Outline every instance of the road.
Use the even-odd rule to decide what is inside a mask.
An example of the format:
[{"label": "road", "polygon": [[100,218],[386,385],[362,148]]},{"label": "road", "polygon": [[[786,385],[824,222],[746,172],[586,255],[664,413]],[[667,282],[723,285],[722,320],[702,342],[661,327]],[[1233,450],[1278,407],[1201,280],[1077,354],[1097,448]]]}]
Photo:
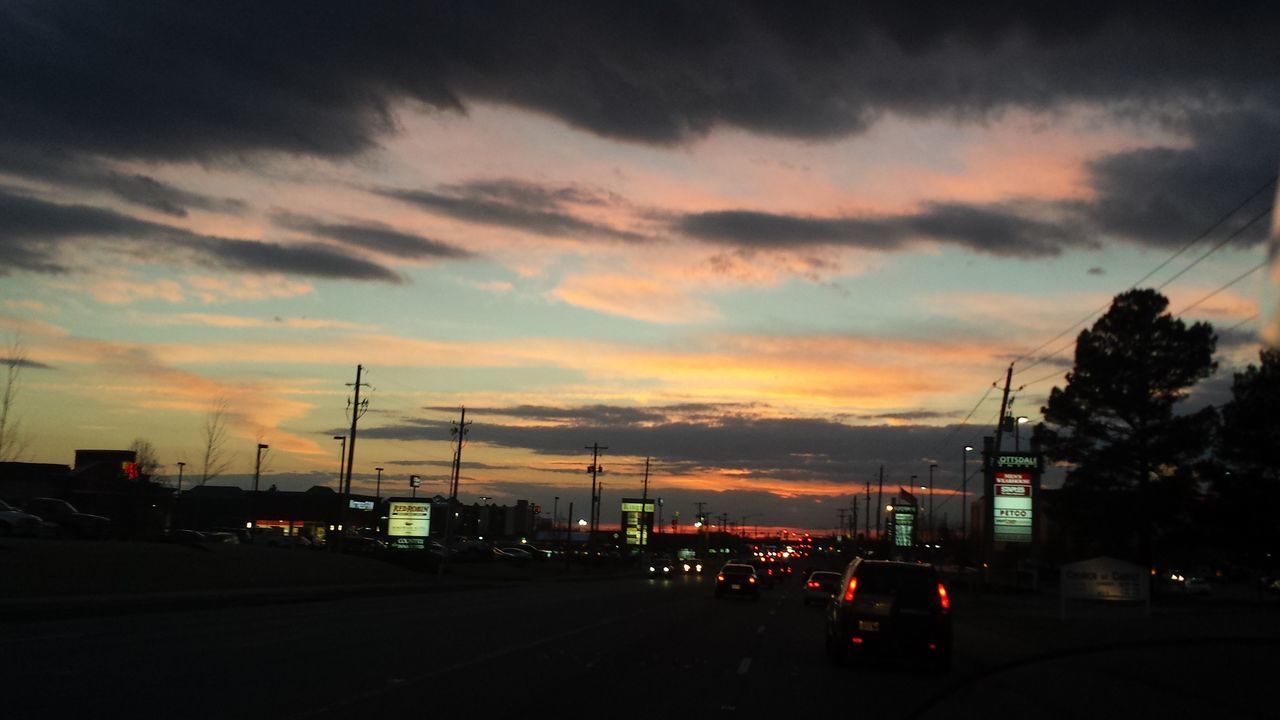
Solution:
[{"label": "road", "polygon": [[908,666],[829,666],[822,651],[822,608],[804,606],[798,580],[766,592],[760,602],[712,597],[713,576],[662,580],[616,577],[505,584],[402,595],[55,620],[14,621],[0,624],[0,655],[6,707],[14,717],[83,715],[203,718],[360,718],[423,717],[463,711],[477,717],[603,713],[609,718],[661,714],[755,717],[760,715],[938,717],[1035,712],[1037,717],[1112,717],[1155,713],[1168,717],[1275,717],[1262,692],[1280,659],[1278,608],[1227,603],[1175,604],[1144,617],[1138,609],[1091,611],[1063,622],[1051,597],[955,597],[956,670],[942,677]]}]

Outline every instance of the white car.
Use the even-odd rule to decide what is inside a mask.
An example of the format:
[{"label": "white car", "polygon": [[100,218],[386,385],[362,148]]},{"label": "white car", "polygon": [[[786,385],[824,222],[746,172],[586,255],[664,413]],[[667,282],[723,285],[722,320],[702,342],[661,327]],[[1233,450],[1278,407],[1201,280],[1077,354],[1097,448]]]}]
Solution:
[{"label": "white car", "polygon": [[43,522],[40,517],[17,509],[0,500],[0,536],[36,537],[40,534],[43,526]]},{"label": "white car", "polygon": [[841,573],[832,571],[815,571],[810,574],[805,583],[804,596],[805,605],[814,604],[826,604],[839,587],[842,577]]}]

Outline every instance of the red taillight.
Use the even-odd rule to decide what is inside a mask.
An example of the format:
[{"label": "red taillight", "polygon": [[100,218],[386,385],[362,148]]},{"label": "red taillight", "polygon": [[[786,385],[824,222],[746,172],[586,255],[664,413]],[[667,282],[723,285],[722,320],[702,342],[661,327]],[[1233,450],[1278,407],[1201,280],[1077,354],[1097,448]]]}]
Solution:
[{"label": "red taillight", "polygon": [[864,640],[862,637],[855,636],[851,638],[852,644],[858,645],[863,644]]},{"label": "red taillight", "polygon": [[857,584],[857,578],[855,577],[850,579],[843,597],[843,602],[849,603],[853,601]]},{"label": "red taillight", "polygon": [[807,588],[812,589],[818,589],[821,585],[815,581],[809,581],[807,584]]},{"label": "red taillight", "polygon": [[749,576],[748,579],[748,583],[752,584],[756,583],[756,577],[754,576]]},{"label": "red taillight", "polygon": [[940,605],[942,610],[950,610],[950,604],[948,594],[943,584],[939,583],[937,587]]},{"label": "red taillight", "polygon": [[717,582],[724,582],[726,578],[723,574],[718,574],[717,577]]}]

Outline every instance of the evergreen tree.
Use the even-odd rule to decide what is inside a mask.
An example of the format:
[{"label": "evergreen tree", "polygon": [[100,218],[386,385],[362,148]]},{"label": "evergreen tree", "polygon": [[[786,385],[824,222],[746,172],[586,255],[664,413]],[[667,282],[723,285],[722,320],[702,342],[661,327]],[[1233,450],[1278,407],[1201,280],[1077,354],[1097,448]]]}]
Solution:
[{"label": "evergreen tree", "polygon": [[1214,373],[1216,338],[1210,325],[1201,322],[1189,326],[1167,313],[1168,300],[1155,290],[1131,290],[1116,296],[1109,310],[1090,329],[1082,331],[1077,340],[1074,367],[1067,375],[1065,388],[1054,387],[1043,410],[1045,421],[1036,427],[1035,437],[1050,459],[1070,466],[1057,518],[1082,541],[1082,551],[1122,554],[1135,550],[1138,560],[1151,562],[1153,536],[1171,531],[1185,515],[1187,496],[1193,491],[1192,466],[1210,446],[1217,415],[1211,407],[1192,414],[1175,414],[1175,407],[1196,383]]}]

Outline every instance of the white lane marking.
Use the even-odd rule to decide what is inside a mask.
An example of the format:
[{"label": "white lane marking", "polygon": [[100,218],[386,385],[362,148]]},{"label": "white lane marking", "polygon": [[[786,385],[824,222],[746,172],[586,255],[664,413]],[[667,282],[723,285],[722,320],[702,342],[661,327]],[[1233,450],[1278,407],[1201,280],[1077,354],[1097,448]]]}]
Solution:
[{"label": "white lane marking", "polygon": [[750,667],[751,661],[751,657],[745,657],[741,662],[738,668],[737,675],[746,675]]}]

